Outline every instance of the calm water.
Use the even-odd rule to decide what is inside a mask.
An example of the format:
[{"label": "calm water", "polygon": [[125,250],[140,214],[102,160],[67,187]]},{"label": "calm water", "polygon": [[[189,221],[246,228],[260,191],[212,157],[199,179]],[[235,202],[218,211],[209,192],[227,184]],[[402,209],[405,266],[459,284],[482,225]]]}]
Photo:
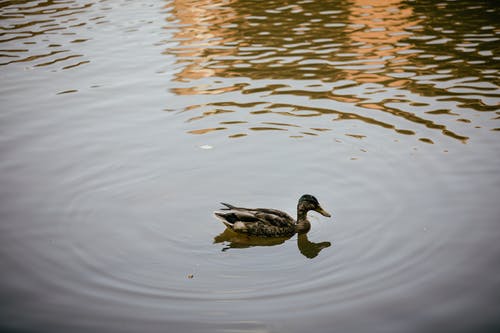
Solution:
[{"label": "calm water", "polygon": [[[500,167],[499,13],[494,1],[295,1],[125,1],[33,1],[0,1],[0,264],[0,329],[16,332],[496,332],[500,331]],[[212,215],[222,201],[247,206],[267,206],[294,213],[299,195],[313,193],[333,216],[332,220],[311,212],[312,230],[305,236],[271,240],[246,239],[227,232]]]}]

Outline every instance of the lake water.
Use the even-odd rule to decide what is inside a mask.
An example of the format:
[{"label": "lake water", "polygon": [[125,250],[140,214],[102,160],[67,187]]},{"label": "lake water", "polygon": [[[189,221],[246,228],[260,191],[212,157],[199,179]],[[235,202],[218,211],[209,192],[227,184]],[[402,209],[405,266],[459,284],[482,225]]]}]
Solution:
[{"label": "lake water", "polygon": [[[0,1],[0,301],[0,329],[13,332],[417,332],[500,332],[500,167],[499,10],[493,1],[261,1],[233,0],[55,1]],[[294,215],[298,197],[306,192],[315,195],[333,218],[310,213],[312,228],[308,234],[285,239],[249,239],[228,233],[212,214],[222,201],[244,206],[278,208]]]}]

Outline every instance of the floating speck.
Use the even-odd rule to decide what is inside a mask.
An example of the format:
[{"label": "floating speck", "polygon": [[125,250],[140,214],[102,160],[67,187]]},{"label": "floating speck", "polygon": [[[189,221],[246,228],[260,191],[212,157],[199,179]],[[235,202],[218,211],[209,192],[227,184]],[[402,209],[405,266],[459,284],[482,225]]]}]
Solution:
[{"label": "floating speck", "polygon": [[194,275],[192,274],[190,274],[188,275],[187,276],[188,279],[193,279],[194,277]]},{"label": "floating speck", "polygon": [[203,149],[207,150],[209,149],[213,149],[213,146],[209,145],[201,145],[200,148]]}]

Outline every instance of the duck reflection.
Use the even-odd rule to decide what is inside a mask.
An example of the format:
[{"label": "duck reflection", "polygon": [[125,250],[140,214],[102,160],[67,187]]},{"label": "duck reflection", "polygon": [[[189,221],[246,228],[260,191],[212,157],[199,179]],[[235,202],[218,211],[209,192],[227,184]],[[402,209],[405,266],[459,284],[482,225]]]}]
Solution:
[{"label": "duck reflection", "polygon": [[301,254],[310,259],[315,258],[323,249],[331,246],[331,243],[327,241],[317,243],[309,241],[307,234],[308,233],[303,233],[305,234],[299,234],[298,236],[297,243],[299,250]]},{"label": "duck reflection", "polygon": [[[225,243],[221,251],[226,251],[232,248],[248,248],[258,246],[273,246],[282,244],[292,237],[279,237],[267,238],[247,235],[234,232],[229,229],[225,229],[223,232],[214,238],[214,244],[221,243]],[[331,246],[331,243],[327,241],[317,243],[309,241],[307,233],[299,233],[297,239],[297,245],[301,254],[310,259],[314,258],[324,249]]]}]

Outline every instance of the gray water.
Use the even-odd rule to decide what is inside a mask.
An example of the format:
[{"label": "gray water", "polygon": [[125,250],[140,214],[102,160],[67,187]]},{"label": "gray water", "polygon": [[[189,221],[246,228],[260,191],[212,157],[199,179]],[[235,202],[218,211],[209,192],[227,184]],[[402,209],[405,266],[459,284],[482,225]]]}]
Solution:
[{"label": "gray water", "polygon": [[[0,1],[0,329],[15,332],[496,332],[500,330],[500,165],[499,14],[493,1],[294,1],[82,1],[26,1]],[[229,233],[212,215],[222,201],[245,206],[278,208],[294,215],[297,199],[304,193],[314,194],[333,217],[329,219],[311,212],[312,231],[286,239],[250,239]]]}]

